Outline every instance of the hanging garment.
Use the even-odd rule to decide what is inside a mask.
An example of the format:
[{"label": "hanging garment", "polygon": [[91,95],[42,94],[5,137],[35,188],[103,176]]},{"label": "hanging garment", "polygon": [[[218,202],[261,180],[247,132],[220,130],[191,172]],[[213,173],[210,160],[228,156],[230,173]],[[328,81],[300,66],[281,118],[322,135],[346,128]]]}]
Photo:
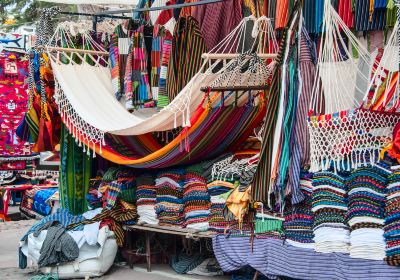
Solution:
[{"label": "hanging garment", "polygon": [[281,29],[285,27],[286,27],[288,19],[289,9],[289,0],[277,0],[276,5],[276,9],[275,20],[276,20],[275,24],[275,28],[277,29]]},{"label": "hanging garment", "polygon": [[129,53],[130,44],[131,42],[129,38],[130,34],[134,27],[133,21],[128,21],[125,23],[126,29],[123,24],[117,26],[111,38],[109,53],[112,81],[113,91],[117,100],[120,100],[125,92],[124,87],[124,83],[126,67],[127,58]]},{"label": "hanging garment", "polygon": [[131,110],[135,108],[145,108],[154,107],[154,102],[152,98],[149,82],[148,71],[147,55],[144,38],[144,26],[142,26],[132,32],[130,39],[131,44],[128,53],[124,81],[125,103],[126,110]]},{"label": "hanging garment", "polygon": [[174,35],[172,40],[171,53],[168,65],[167,82],[167,90],[170,102],[174,99],[179,92],[187,85],[190,80],[200,69],[202,60],[201,55],[206,52],[206,46],[202,37],[197,21],[192,17],[185,18],[180,18],[175,28]]},{"label": "hanging garment", "polygon": [[227,1],[206,5],[197,6],[192,13],[192,16],[196,19],[199,24],[200,31],[205,43],[208,50],[211,50],[235,28],[243,18],[242,9],[242,1],[236,0],[227,0]]},{"label": "hanging garment", "polygon": [[386,26],[387,28],[392,27],[395,25],[397,18],[397,11],[398,7],[395,4],[395,0],[387,0],[387,4],[386,11],[387,12],[386,17]]},{"label": "hanging garment", "polygon": [[339,0],[338,3],[338,8],[337,10],[339,15],[345,23],[348,28],[352,28],[353,26],[354,19],[352,7],[352,1],[354,0]]},{"label": "hanging garment", "polygon": [[61,202],[61,206],[73,214],[81,214],[87,210],[86,192],[87,194],[89,186],[89,181],[91,174],[91,158],[84,151],[82,147],[79,147],[64,125],[63,124],[61,134],[60,157],[60,182],[59,189]]}]

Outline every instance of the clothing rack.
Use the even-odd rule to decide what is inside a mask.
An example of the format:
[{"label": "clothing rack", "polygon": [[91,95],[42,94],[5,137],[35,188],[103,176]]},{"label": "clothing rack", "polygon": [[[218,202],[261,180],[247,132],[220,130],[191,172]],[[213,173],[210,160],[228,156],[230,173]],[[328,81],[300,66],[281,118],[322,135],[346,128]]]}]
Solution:
[{"label": "clothing rack", "polygon": [[201,89],[199,89],[203,92],[216,91],[226,92],[224,91],[243,91],[262,90],[268,90],[269,88],[269,86],[265,85],[262,85],[258,86],[239,86],[221,87],[201,87]]},{"label": "clothing rack", "polygon": [[67,15],[79,16],[83,16],[92,17],[92,21],[93,25],[92,28],[95,33],[97,29],[97,22],[98,22],[100,18],[122,19],[129,19],[132,17],[114,15],[108,14],[95,14],[87,13],[71,12],[67,12],[63,11],[65,12],[60,12],[60,14]]},{"label": "clothing rack", "polygon": [[151,11],[164,10],[175,9],[179,8],[195,6],[211,4],[221,2],[228,1],[226,0],[200,0],[196,2],[193,2],[164,6],[156,7],[143,8],[127,9],[123,10],[107,11],[97,13],[95,14],[99,16],[106,15],[118,14],[129,13],[140,12]]},{"label": "clothing rack", "polygon": [[[237,58],[237,57],[242,54],[236,53],[206,53],[202,54],[202,56],[203,59],[232,59]],[[278,54],[258,54],[256,55],[262,59],[276,59],[278,56]],[[252,57],[250,55],[246,57],[248,58]]]}]

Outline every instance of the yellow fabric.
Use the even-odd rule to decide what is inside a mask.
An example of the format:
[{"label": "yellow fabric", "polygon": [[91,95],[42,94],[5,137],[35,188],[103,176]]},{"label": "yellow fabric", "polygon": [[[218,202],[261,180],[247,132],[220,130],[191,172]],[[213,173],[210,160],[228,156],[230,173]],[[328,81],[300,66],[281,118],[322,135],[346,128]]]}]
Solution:
[{"label": "yellow fabric", "polygon": [[249,186],[244,192],[240,192],[238,187],[234,190],[232,192],[228,198],[226,202],[226,205],[231,213],[238,219],[240,229],[242,224],[244,215],[247,213],[251,199],[251,186]]}]

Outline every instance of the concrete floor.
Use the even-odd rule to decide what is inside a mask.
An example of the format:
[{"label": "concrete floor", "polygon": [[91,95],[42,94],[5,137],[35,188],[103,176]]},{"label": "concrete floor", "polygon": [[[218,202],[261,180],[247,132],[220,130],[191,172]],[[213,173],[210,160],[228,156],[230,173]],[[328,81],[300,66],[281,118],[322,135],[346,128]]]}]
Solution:
[{"label": "concrete floor", "polygon": [[[0,222],[0,280],[15,280],[28,279],[36,274],[35,269],[29,268],[24,270],[18,269],[18,255],[17,253],[18,243],[20,239],[35,221],[33,220],[22,220],[3,223],[5,222]],[[106,280],[112,280],[116,279],[121,280],[170,280],[174,279],[181,280],[227,280],[231,278],[229,276],[211,277],[207,277],[187,275],[181,275],[177,274],[167,265],[152,265],[152,272],[148,273],[145,268],[145,265],[140,265],[136,266],[132,269],[126,266],[122,266],[114,265],[107,274],[102,277],[93,279]],[[17,208],[12,207],[9,213],[15,213]]]}]

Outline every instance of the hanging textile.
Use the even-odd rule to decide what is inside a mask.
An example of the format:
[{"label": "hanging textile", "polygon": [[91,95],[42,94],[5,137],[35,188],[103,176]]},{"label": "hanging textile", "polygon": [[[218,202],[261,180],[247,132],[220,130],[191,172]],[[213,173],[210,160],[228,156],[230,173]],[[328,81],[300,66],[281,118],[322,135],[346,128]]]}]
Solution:
[{"label": "hanging textile", "polygon": [[109,54],[111,71],[113,89],[115,96],[119,101],[122,97],[124,92],[124,81],[126,68],[126,64],[129,51],[130,43],[130,34],[134,27],[134,22],[130,20],[123,24],[118,25],[112,35],[109,49],[110,55]]},{"label": "hanging textile", "polygon": [[277,29],[281,29],[285,27],[286,27],[288,19],[289,11],[289,0],[277,0],[276,4],[275,23],[275,28]]},{"label": "hanging textile", "polygon": [[[271,206],[270,195],[272,163],[272,154],[274,141],[275,137],[274,133],[274,129],[276,125],[278,114],[278,108],[280,96],[280,87],[281,89],[280,78],[281,71],[280,67],[276,67],[275,71],[272,76],[264,123],[262,147],[260,153],[260,159],[255,176],[254,175],[252,195],[254,201],[268,202],[268,206]],[[284,56],[287,46],[286,40],[291,40],[289,33],[291,32],[287,26],[284,32],[283,32],[277,60],[277,65],[283,63]],[[299,11],[302,7],[297,1],[289,18],[289,26],[294,27],[298,20],[299,16]]]},{"label": "hanging textile", "polygon": [[26,54],[7,51],[0,52],[0,164],[3,158],[13,162],[6,164],[7,168],[12,168],[25,169],[25,161],[11,161],[22,157],[31,158],[32,154],[31,149],[31,145],[23,139],[20,139],[17,135],[18,126],[24,121],[24,115],[28,106],[28,99],[27,86],[26,82],[28,77],[28,68],[29,62]]},{"label": "hanging textile", "polygon": [[192,16],[196,19],[199,24],[200,31],[205,43],[208,50],[211,50],[235,28],[243,18],[242,9],[242,1],[238,0],[228,0],[225,1],[207,5],[201,5],[194,8],[192,12]]},{"label": "hanging textile", "polygon": [[154,102],[152,98],[149,82],[147,56],[144,39],[144,26],[141,26],[132,32],[130,39],[130,44],[126,64],[126,69],[124,77],[125,106],[128,111],[133,109],[154,107]]},{"label": "hanging textile", "polygon": [[91,158],[85,152],[85,148],[79,147],[64,125],[63,124],[61,133],[60,156],[60,168],[59,189],[62,209],[64,208],[74,215],[81,214],[87,211],[87,202],[86,197],[89,187],[89,181],[91,177]]},{"label": "hanging textile", "polygon": [[345,23],[348,28],[352,28],[354,23],[353,24],[354,19],[352,7],[352,1],[354,0],[339,0],[338,3],[338,8],[337,10],[339,15]]},{"label": "hanging textile", "polygon": [[180,18],[176,25],[172,42],[170,58],[168,63],[167,84],[167,90],[170,102],[174,99],[179,92],[187,85],[190,80],[200,69],[202,60],[201,55],[206,52],[206,46],[200,32],[198,22],[192,17],[188,17],[186,18]]},{"label": "hanging textile", "polygon": [[397,19],[397,12],[398,8],[395,4],[395,0],[387,0],[387,4],[386,11],[387,12],[386,17],[386,28],[392,27],[394,26]]},{"label": "hanging textile", "polygon": [[383,1],[361,0],[356,0],[355,5],[355,25],[356,31],[382,30],[386,27],[386,3],[380,3]]},{"label": "hanging textile", "polygon": [[[32,49],[30,53],[28,86],[29,90],[29,107],[24,119],[19,128],[18,127],[19,134],[24,141],[30,140],[34,142],[32,150],[35,152],[53,151],[55,147],[60,142],[60,131],[61,119],[53,99],[54,91],[54,79],[48,56],[43,53],[43,49],[39,48],[38,50]],[[40,15],[39,23],[37,29],[37,36],[36,45],[41,46],[47,45],[53,33],[52,18],[59,12],[58,8],[51,8],[49,9],[43,9]]]}]

